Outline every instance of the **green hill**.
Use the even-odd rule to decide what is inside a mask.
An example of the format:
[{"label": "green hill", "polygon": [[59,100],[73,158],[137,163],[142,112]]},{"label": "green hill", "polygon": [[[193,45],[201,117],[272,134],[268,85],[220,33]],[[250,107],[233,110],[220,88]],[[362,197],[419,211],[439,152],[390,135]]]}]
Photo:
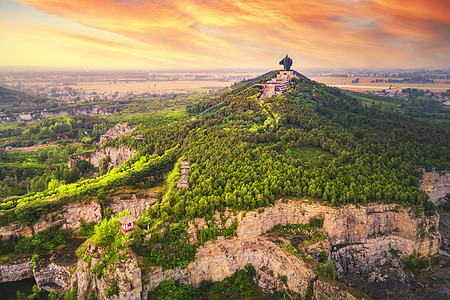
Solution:
[{"label": "green hill", "polygon": [[[236,85],[211,98],[188,105],[186,110],[190,117],[172,122],[162,122],[157,118],[148,118],[139,124],[135,134],[142,134],[145,139],[139,142],[129,136],[110,141],[108,145],[120,146],[125,145],[138,150],[138,155],[118,169],[97,179],[89,179],[68,185],[62,185],[47,191],[16,198],[2,204],[1,223],[19,220],[27,224],[38,219],[41,214],[50,210],[57,210],[62,204],[90,197],[102,199],[99,194],[110,193],[122,186],[146,187],[149,183],[148,177],[161,179],[161,174],[170,171],[163,185],[163,197],[139,221],[142,228],[161,222],[182,224],[182,229],[191,218],[203,217],[207,219],[217,211],[223,211],[227,208],[249,210],[273,204],[276,199],[304,197],[321,201],[326,205],[337,206],[352,203],[365,204],[371,202],[394,203],[424,209],[427,214],[434,214],[433,205],[427,201],[427,195],[417,188],[422,168],[450,169],[450,153],[447,142],[450,136],[448,128],[408,116],[398,111],[385,111],[376,106],[365,107],[359,99],[341,91],[310,80],[303,76],[293,80],[284,94],[271,97],[261,103],[257,100],[262,91],[259,84],[276,74],[272,72]],[[182,248],[163,251],[156,262],[170,268],[193,258],[177,251]],[[180,190],[175,187],[180,176],[179,162],[190,161],[189,188]],[[136,252],[145,254],[145,245],[136,248]],[[210,238],[218,234],[211,229]],[[197,118],[193,117],[209,109]]]}]

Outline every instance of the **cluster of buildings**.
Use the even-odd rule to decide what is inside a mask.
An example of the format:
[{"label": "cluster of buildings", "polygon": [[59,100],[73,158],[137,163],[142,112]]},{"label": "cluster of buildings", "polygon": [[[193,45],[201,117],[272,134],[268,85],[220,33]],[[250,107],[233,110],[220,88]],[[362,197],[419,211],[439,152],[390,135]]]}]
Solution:
[{"label": "cluster of buildings", "polygon": [[417,97],[421,97],[442,103],[447,106],[450,106],[450,90],[443,92],[438,92],[426,91],[415,89],[404,89],[401,91],[391,90],[387,90],[377,91],[365,91],[365,93],[379,96],[399,98],[401,99],[408,100],[416,99]]},{"label": "cluster of buildings", "polygon": [[65,102],[76,101],[81,101],[97,99],[120,100],[129,99],[127,98],[140,96],[140,93],[132,92],[106,91],[101,91],[103,92],[93,90],[75,89],[68,90],[64,88],[56,88],[58,89],[53,88],[49,89],[47,88],[42,91],[47,97]]}]

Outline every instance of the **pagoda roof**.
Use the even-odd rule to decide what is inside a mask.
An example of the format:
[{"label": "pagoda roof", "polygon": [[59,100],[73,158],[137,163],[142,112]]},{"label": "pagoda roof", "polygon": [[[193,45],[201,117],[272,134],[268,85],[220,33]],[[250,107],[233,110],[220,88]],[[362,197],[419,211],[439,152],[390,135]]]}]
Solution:
[{"label": "pagoda roof", "polygon": [[121,224],[127,224],[136,222],[138,220],[135,217],[130,214],[131,215],[122,216],[124,217],[119,217],[118,220]]}]

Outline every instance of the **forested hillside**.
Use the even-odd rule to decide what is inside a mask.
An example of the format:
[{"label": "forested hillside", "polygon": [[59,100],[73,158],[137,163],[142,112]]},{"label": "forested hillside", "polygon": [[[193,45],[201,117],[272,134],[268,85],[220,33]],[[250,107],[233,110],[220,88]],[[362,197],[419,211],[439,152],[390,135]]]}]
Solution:
[{"label": "forested hillside", "polygon": [[[129,122],[138,125],[133,135],[143,135],[143,141],[130,136],[120,137],[100,146],[90,143],[106,130],[107,122],[96,120],[87,126],[75,118],[57,119],[30,125],[20,133],[22,138],[33,137],[41,140],[55,134],[82,141],[85,136],[93,138],[88,142],[91,147],[126,146],[137,150],[137,155],[118,168],[96,178],[83,178],[78,170],[72,171],[61,165],[50,173],[46,165],[51,158],[54,165],[67,161],[67,156],[73,154],[77,147],[65,146],[58,155],[44,149],[26,160],[27,171],[42,177],[31,177],[25,171],[21,173],[27,184],[7,194],[19,195],[1,202],[0,224],[16,221],[29,225],[38,220],[41,215],[49,211],[55,211],[67,203],[95,199],[105,208],[109,203],[108,198],[120,188],[144,189],[155,186],[161,186],[157,202],[139,218],[131,246],[135,253],[164,268],[183,267],[195,258],[196,248],[201,244],[220,235],[231,236],[236,235],[236,223],[220,231],[211,216],[217,211],[234,210],[249,210],[269,206],[281,198],[304,198],[317,200],[326,205],[366,204],[371,202],[396,203],[404,207],[410,207],[418,214],[434,215],[435,211],[426,194],[418,189],[422,169],[450,170],[449,129],[443,123],[417,118],[400,110],[383,110],[374,98],[371,106],[352,95],[310,80],[299,74],[299,79],[294,79],[284,94],[271,97],[260,103],[258,99],[262,91],[258,84],[273,76],[273,71],[258,78],[238,84],[212,96],[189,99],[185,112],[165,117],[159,116],[140,118],[129,117]],[[24,160],[3,150],[0,154],[10,162],[2,166],[4,186],[9,186],[13,179],[9,170],[21,170],[25,167],[18,162]],[[197,217],[204,218],[209,227],[199,232],[199,241],[191,245],[186,229],[189,221]],[[176,184],[180,176],[181,161],[190,161],[189,188],[177,189]],[[162,235],[161,228],[167,228]],[[6,137],[6,131],[0,131]]]}]

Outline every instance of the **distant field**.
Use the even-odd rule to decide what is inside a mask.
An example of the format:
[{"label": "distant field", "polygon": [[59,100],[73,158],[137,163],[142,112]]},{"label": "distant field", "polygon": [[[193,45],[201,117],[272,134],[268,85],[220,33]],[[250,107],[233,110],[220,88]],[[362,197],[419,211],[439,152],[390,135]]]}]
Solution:
[{"label": "distant field", "polygon": [[[414,83],[385,83],[387,82],[379,83],[372,83],[371,80],[381,79],[385,80],[392,79],[400,80],[403,78],[385,78],[363,77],[335,77],[321,76],[319,77],[311,77],[310,79],[323,83],[330,86],[335,86],[344,89],[356,91],[371,90],[373,91],[378,90],[388,89],[392,84],[391,91],[397,91],[401,92],[402,89],[409,88],[416,88],[425,90],[429,90],[435,92],[440,92],[445,91],[450,88],[450,84],[439,81],[436,83],[416,84]],[[355,84],[351,82],[357,78],[359,78],[359,83]]]},{"label": "distant field", "polygon": [[220,89],[233,84],[233,82],[223,81],[191,81],[157,81],[135,82],[128,82],[110,83],[106,82],[102,83],[94,82],[82,82],[77,85],[71,86],[73,88],[83,88],[87,90],[106,91],[133,92],[146,92],[169,91],[190,91],[194,89]]},{"label": "distant field", "polygon": [[231,72],[227,73],[172,73],[150,74],[148,78],[147,73],[139,77],[127,77],[120,74],[102,74],[94,76],[81,74],[76,76],[75,75],[35,76],[5,76],[4,84],[12,87],[20,85],[30,88],[45,88],[49,89],[55,87],[61,88],[68,87],[75,89],[82,89],[87,91],[108,92],[133,92],[142,93],[147,92],[151,93],[186,92],[200,92],[220,89],[229,86],[246,78],[252,78],[260,74],[253,72],[244,73]]},{"label": "distant field", "polygon": [[[76,89],[83,89],[87,91],[108,92],[136,92],[140,93],[145,92],[156,93],[161,92],[175,92],[179,91],[183,92],[202,91],[220,89],[231,85],[235,82],[229,81],[217,81],[213,80],[203,81],[186,80],[180,81],[140,81],[138,82],[134,81],[110,82],[106,81],[102,82],[95,82],[81,81],[76,84],[69,85],[65,85],[65,87],[70,87]],[[53,84],[49,82],[31,82],[21,83],[25,86],[50,86]]]}]

